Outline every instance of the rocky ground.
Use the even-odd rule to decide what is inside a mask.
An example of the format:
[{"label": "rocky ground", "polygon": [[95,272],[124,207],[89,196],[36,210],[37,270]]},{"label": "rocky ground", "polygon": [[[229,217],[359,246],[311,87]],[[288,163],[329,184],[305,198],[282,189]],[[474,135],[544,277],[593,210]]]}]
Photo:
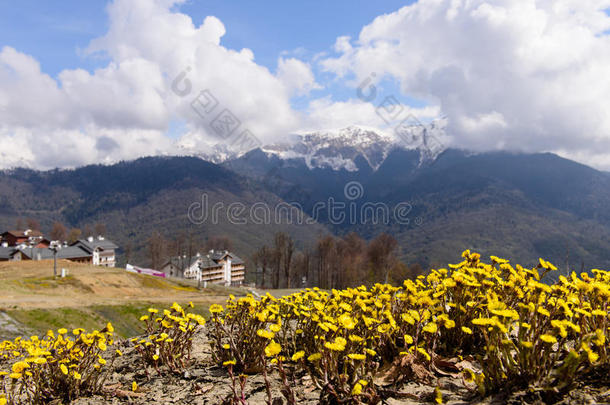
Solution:
[{"label": "rocky ground", "polygon": [[[152,368],[147,370],[141,362],[138,354],[124,341],[116,344],[125,354],[116,360],[111,373],[105,385],[106,394],[76,400],[70,405],[133,404],[192,404],[197,405],[230,403],[231,394],[230,379],[225,369],[214,365],[205,328],[200,328],[194,339],[192,362],[187,371],[179,375],[167,373],[160,375]],[[453,404],[542,404],[547,403],[570,404],[610,404],[610,377],[608,372],[595,375],[582,376],[581,381],[577,383],[577,388],[566,394],[556,395],[528,390],[485,398],[478,397],[473,384],[465,383],[460,373],[456,371],[455,363],[436,366],[432,374],[421,370],[424,380],[428,379],[428,384],[411,382],[402,383],[398,389],[387,386],[385,404],[413,404],[434,403],[434,393],[437,386],[441,388],[444,403]],[[246,399],[249,404],[265,404],[267,398],[263,376],[253,375],[247,377],[246,390]],[[295,383],[298,404],[319,404],[320,393],[306,376],[300,376]],[[274,405],[286,404],[280,391],[280,381],[277,374],[271,374]],[[384,383],[396,378],[395,370],[390,368],[380,373],[379,382]],[[132,391],[132,381],[138,382],[137,392]]]}]

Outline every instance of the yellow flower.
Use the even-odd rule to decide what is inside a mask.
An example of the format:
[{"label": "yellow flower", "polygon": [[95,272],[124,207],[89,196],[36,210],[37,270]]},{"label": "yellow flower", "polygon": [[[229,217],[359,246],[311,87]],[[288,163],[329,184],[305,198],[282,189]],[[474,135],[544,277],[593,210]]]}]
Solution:
[{"label": "yellow flower", "polygon": [[321,359],[322,355],[321,353],[315,353],[311,355],[307,357],[307,359],[312,362]]},{"label": "yellow flower", "polygon": [[533,343],[532,342],[524,341],[520,341],[520,343],[523,347],[527,348],[531,348],[533,347]]},{"label": "yellow flower", "polygon": [[23,361],[19,361],[14,364],[13,363],[12,370],[14,373],[19,373],[23,372],[24,369],[30,368],[29,364],[27,362]]},{"label": "yellow flower", "polygon": [[417,347],[417,351],[423,355],[424,355],[425,359],[429,361],[431,360],[431,356],[428,353],[424,348],[419,347],[418,349]]},{"label": "yellow flower", "polygon": [[472,329],[469,328],[465,326],[462,326],[461,329],[464,333],[469,334],[473,334]]},{"label": "yellow flower", "polygon": [[60,335],[64,335],[68,333],[67,329],[66,328],[62,328],[58,330],[58,332]]},{"label": "yellow flower", "polygon": [[116,353],[118,356],[122,356],[123,355],[121,351],[118,349],[117,348]]},{"label": "yellow flower", "polygon": [[273,340],[272,340],[270,344],[268,344],[265,348],[265,355],[268,357],[272,357],[278,354],[281,350],[281,346]]},{"label": "yellow flower", "polygon": [[441,391],[439,387],[437,386],[435,389],[435,401],[437,404],[441,404],[443,403],[443,399]]},{"label": "yellow flower", "polygon": [[139,320],[141,321],[145,321],[149,319],[149,316],[148,315],[144,315],[140,317]]},{"label": "yellow flower", "polygon": [[350,316],[346,312],[339,317],[339,322],[343,327],[344,328],[349,330],[354,329],[357,323],[357,321]]},{"label": "yellow flower", "polygon": [[266,330],[259,329],[256,334],[260,337],[267,339],[273,339],[275,335],[274,333]]},{"label": "yellow flower", "polygon": [[557,342],[557,340],[554,336],[546,334],[544,334],[540,336],[540,339],[545,342],[551,344],[553,344]]},{"label": "yellow flower", "polygon": [[345,348],[346,343],[347,343],[345,339],[340,337],[336,337],[334,342],[327,342],[323,345],[327,348],[334,351],[343,351]]},{"label": "yellow flower", "polygon": [[377,352],[376,351],[371,349],[365,348],[364,351],[371,356],[376,356]]},{"label": "yellow flower", "polygon": [[603,346],[606,341],[606,338],[602,329],[596,329],[595,334],[596,338],[591,341],[597,346]]},{"label": "yellow flower", "polygon": [[18,379],[22,378],[22,374],[20,373],[11,373],[9,376],[9,378],[14,379]]},{"label": "yellow flower", "polygon": [[136,381],[133,381],[132,384],[132,391],[135,392],[137,391],[138,387],[138,385]]},{"label": "yellow flower", "polygon": [[297,361],[302,358],[304,357],[305,353],[304,351],[298,351],[291,357],[292,361]]},{"label": "yellow flower", "polygon": [[109,321],[106,326],[106,328],[108,332],[113,333],[115,329],[114,328],[113,326]]},{"label": "yellow flower", "polygon": [[348,354],[348,356],[350,359],[357,360],[362,360],[366,359],[366,355],[362,354],[354,353],[352,354]]},{"label": "yellow flower", "polygon": [[153,360],[156,361],[160,358],[159,357],[156,353],[154,356],[153,354]]},{"label": "yellow flower", "polygon": [[357,396],[355,395],[360,395],[362,391],[362,386],[359,382],[355,384],[351,392],[351,395]]},{"label": "yellow flower", "polygon": [[61,372],[65,375],[69,374],[68,373],[68,369],[65,364],[61,364],[60,367]]},{"label": "yellow flower", "polygon": [[81,380],[82,377],[80,373],[79,375],[79,373],[75,371],[73,375],[74,379],[79,380]]},{"label": "yellow flower", "polygon": [[424,326],[422,330],[425,332],[432,334],[436,333],[438,329],[437,323],[431,322]]},{"label": "yellow flower", "polygon": [[214,304],[210,306],[209,311],[213,314],[222,312],[224,310],[222,306],[217,304]]},{"label": "yellow flower", "polygon": [[231,360],[223,362],[223,366],[236,365],[236,360]]}]

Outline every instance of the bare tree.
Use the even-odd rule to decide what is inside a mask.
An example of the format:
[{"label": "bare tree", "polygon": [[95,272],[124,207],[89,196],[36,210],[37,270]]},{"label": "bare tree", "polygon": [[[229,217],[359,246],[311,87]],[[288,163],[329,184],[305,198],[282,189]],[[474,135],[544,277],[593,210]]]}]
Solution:
[{"label": "bare tree", "polygon": [[190,266],[194,257],[195,257],[198,252],[199,247],[201,246],[201,242],[199,238],[194,234],[192,230],[189,231],[186,243],[187,266]]},{"label": "bare tree", "polygon": [[158,231],[154,231],[150,238],[148,240],[148,247],[150,258],[152,268],[159,270],[163,263],[162,262],[165,256],[165,248],[166,242],[162,235]]},{"label": "bare tree", "polygon": [[19,217],[16,221],[16,230],[22,230],[24,227],[24,222],[23,218]]},{"label": "bare tree", "polygon": [[106,228],[105,224],[101,222],[97,222],[95,225],[94,229],[95,233],[95,236],[104,236],[106,233]]},{"label": "bare tree", "polygon": [[283,280],[283,285],[287,288],[291,288],[291,272],[292,260],[294,252],[294,241],[290,236],[283,232],[278,232],[275,236],[275,247],[278,263],[278,273],[281,273]]},{"label": "bare tree", "polygon": [[256,270],[256,280],[258,283],[258,271],[260,267],[261,281],[259,285],[263,288],[266,286],[265,276],[273,260],[271,250],[268,246],[264,246],[257,250],[254,254],[252,258]]},{"label": "bare tree", "polygon": [[212,250],[219,251],[231,251],[233,247],[232,242],[229,237],[225,236],[212,236],[206,241],[205,248],[206,251]]},{"label": "bare tree", "polygon": [[333,287],[340,288],[344,288],[348,286],[354,286],[363,282],[366,276],[365,272],[366,256],[366,241],[354,232],[351,232],[337,243],[337,255],[340,261],[337,277],[337,284]]},{"label": "bare tree", "polygon": [[306,249],[303,251],[297,252],[293,261],[293,279],[297,282],[292,286],[297,287],[305,287],[309,286],[311,282],[310,278],[310,274],[312,262],[312,253],[310,249]]},{"label": "bare tree", "polygon": [[[382,233],[369,243],[367,253],[371,267],[370,268],[372,279],[376,281],[383,281],[386,283],[389,281],[391,269],[395,264],[397,260],[395,254],[398,244],[395,238],[386,233]],[[380,280],[377,276],[381,274],[384,275],[384,279]]]},{"label": "bare tree", "polygon": [[124,248],[124,252],[125,264],[127,264],[130,262],[133,250],[133,246],[131,241],[127,242]]},{"label": "bare tree", "polygon": [[180,273],[179,277],[182,277],[184,273],[186,266],[186,255],[187,251],[186,246],[187,245],[186,241],[187,237],[185,232],[181,230],[176,236],[174,240],[168,243],[168,254],[176,258],[176,265],[178,266]]},{"label": "bare tree", "polygon": [[331,282],[330,278],[332,257],[335,250],[335,238],[329,235],[318,240],[316,248],[317,258],[317,276],[318,286],[321,288],[329,288]]},{"label": "bare tree", "polygon": [[33,230],[40,231],[41,226],[40,225],[39,221],[33,218],[28,218],[26,222],[27,228]]},{"label": "bare tree", "polygon": [[63,224],[59,222],[55,222],[52,227],[52,229],[49,234],[50,238],[55,241],[59,241],[62,242],[66,241],[68,232],[66,227]]},{"label": "bare tree", "polygon": [[80,238],[82,233],[80,229],[76,228],[72,228],[69,232],[67,237],[68,241],[70,244],[75,242]]},{"label": "bare tree", "polygon": [[86,238],[93,236],[93,231],[90,225],[85,225],[83,229],[82,235]]}]

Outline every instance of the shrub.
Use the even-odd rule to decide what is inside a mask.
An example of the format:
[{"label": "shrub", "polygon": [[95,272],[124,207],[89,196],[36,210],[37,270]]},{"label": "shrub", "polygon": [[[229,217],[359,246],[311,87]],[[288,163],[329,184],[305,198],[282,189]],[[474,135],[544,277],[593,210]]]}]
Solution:
[{"label": "shrub", "polygon": [[[50,331],[41,339],[36,336],[26,339],[18,338],[13,341],[0,342],[0,357],[10,364],[10,369],[0,372],[0,377],[4,394],[0,396],[9,404],[41,404],[55,398],[68,402],[80,396],[100,392],[104,382],[110,369],[107,365],[108,361],[102,356],[113,342],[113,327],[109,322],[103,330],[87,333],[82,329],[75,329],[70,333],[65,329],[60,329],[56,332]],[[114,353],[110,361],[111,365],[118,353]]]}]

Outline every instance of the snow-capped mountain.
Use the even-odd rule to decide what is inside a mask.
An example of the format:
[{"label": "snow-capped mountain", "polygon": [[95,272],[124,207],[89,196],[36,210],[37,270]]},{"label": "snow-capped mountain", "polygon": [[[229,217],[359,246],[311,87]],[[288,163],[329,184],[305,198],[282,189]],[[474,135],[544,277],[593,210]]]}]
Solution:
[{"label": "snow-capped mountain", "polygon": [[334,170],[344,169],[348,171],[354,171],[358,170],[354,160],[361,155],[375,171],[385,159],[392,148],[396,146],[395,139],[379,130],[355,126],[351,126],[343,129],[308,132],[294,135],[286,142],[267,145],[262,148],[264,152],[275,155],[284,160],[296,159],[304,161],[309,168],[330,168]]},{"label": "snow-capped mountain", "polygon": [[307,132],[294,135],[285,142],[263,146],[263,151],[285,160],[295,159],[304,161],[309,168],[329,168],[336,170],[358,171],[355,159],[359,156],[363,157],[374,171],[378,169],[392,150],[396,148],[407,149],[419,149],[421,158],[421,163],[435,159],[445,149],[441,140],[444,136],[445,122],[438,120],[426,125],[420,123],[416,123],[397,128],[390,134],[378,129],[359,126],[350,126],[342,129]]},{"label": "snow-capped mountain", "polygon": [[176,146],[180,153],[185,155],[198,157],[206,161],[217,164],[236,159],[243,155],[245,152],[240,153],[233,150],[223,143],[219,143],[213,144],[207,144],[203,147],[200,146],[196,148],[184,143],[178,143]]},{"label": "snow-capped mountain", "polygon": [[[435,159],[444,149],[440,139],[444,134],[444,121],[435,121],[425,126],[419,122],[396,128],[390,134],[379,129],[355,125],[339,129],[304,132],[289,135],[282,141],[265,145],[260,148],[268,157],[274,156],[284,161],[293,161],[304,162],[309,169],[318,168],[329,168],[333,170],[344,170],[352,172],[359,170],[356,161],[359,157],[364,159],[374,172],[379,168],[393,149],[419,149],[421,162]],[[196,156],[217,164],[237,159],[249,151],[236,150],[222,143],[211,143],[192,145],[184,141],[176,145],[183,153]]]}]

